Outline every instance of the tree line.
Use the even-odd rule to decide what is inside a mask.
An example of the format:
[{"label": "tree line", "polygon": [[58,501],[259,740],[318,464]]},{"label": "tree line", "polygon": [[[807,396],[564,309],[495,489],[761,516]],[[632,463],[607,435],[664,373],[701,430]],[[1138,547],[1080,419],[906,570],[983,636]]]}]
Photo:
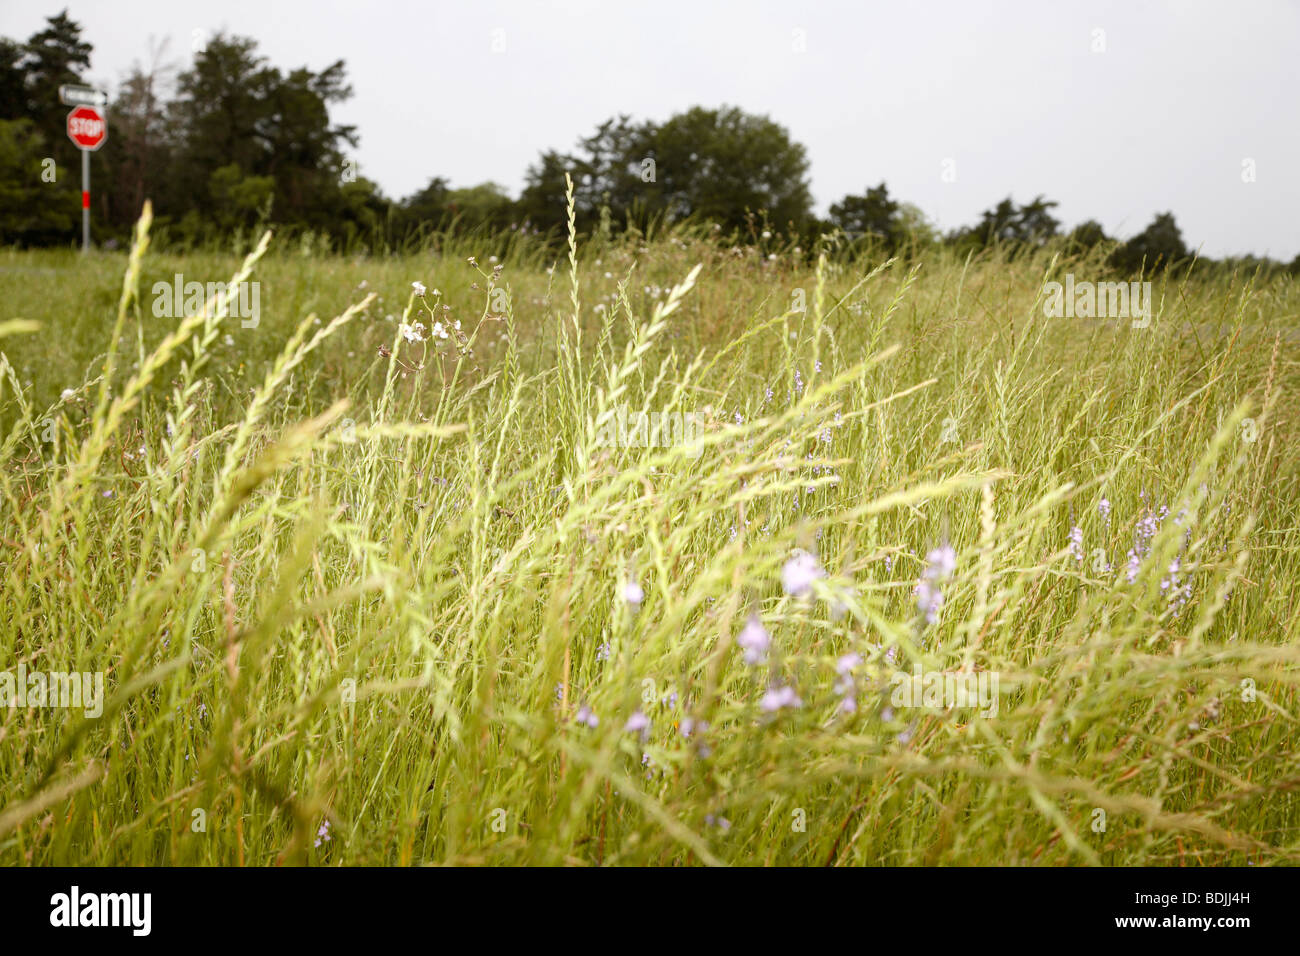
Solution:
[{"label": "tree line", "polygon": [[[320,70],[280,69],[259,54],[255,39],[221,33],[208,41],[183,71],[165,62],[165,47],[152,46],[149,64],[132,66],[109,106],[110,143],[94,159],[93,213],[97,238],[124,240],[146,199],[153,201],[159,238],[179,246],[219,241],[269,225],[311,233],[335,248],[383,250],[412,246],[448,231],[516,232],[545,239],[562,236],[566,230],[565,175],[574,179],[576,227],[585,235],[649,230],[686,220],[703,223],[730,240],[752,241],[775,234],[805,250],[830,233],[838,244],[898,255],[943,242],[967,253],[997,245],[1015,254],[1059,239],[1073,252],[1102,248],[1112,267],[1125,272],[1166,268],[1191,256],[1171,211],[1160,214],[1139,234],[1120,242],[1091,219],[1064,233],[1052,211],[1058,204],[1041,196],[1021,205],[1008,196],[973,224],[942,233],[915,206],[891,196],[885,182],[833,202],[825,219],[814,214],[807,151],[773,120],[731,107],[696,107],[658,122],[611,117],[569,151],[545,150],[528,169],[520,196],[492,182],[457,189],[438,175],[409,197],[390,199],[347,156],[360,143],[355,127],[334,123],[330,108],[352,96],[343,59]],[[24,42],[0,37],[0,245],[64,245],[75,239],[80,204],[77,150],[65,135],[66,107],[59,103],[58,86],[82,84],[94,50],[65,9]],[[1249,256],[1228,264],[1284,268],[1300,275],[1300,254],[1288,266]]]}]

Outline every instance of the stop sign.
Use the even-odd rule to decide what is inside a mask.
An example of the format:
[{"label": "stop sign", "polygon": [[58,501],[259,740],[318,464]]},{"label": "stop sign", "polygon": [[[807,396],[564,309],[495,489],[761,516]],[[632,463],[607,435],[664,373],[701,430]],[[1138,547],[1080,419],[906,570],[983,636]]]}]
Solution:
[{"label": "stop sign", "polygon": [[107,138],[107,126],[101,110],[88,106],[80,106],[69,112],[67,120],[67,131],[70,139],[82,150],[98,150]]}]

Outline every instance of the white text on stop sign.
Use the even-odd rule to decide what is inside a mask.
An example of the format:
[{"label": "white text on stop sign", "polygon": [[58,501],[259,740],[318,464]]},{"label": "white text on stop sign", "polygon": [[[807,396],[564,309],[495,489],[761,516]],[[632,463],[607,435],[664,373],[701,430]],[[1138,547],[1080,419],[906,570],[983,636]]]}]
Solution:
[{"label": "white text on stop sign", "polygon": [[75,117],[69,121],[70,131],[74,136],[81,136],[89,138],[95,138],[101,135],[105,126],[101,119],[94,119]]}]

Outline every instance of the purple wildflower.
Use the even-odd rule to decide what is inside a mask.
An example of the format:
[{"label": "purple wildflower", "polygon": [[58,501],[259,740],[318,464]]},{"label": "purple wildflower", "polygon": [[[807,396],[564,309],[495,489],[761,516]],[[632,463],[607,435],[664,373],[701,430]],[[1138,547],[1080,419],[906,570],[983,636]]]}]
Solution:
[{"label": "purple wildflower", "polygon": [[770,647],[771,638],[769,633],[763,626],[759,618],[755,615],[751,615],[737,639],[737,644],[744,650],[744,660],[746,664],[755,665],[762,664],[766,659],[767,652]]},{"label": "purple wildflower", "polygon": [[921,581],[916,587],[914,592],[917,600],[918,611],[922,613],[929,624],[934,624],[943,605],[944,596],[939,588],[927,581]]},{"label": "purple wildflower", "polygon": [[648,732],[650,724],[649,718],[641,711],[637,710],[627,720],[624,727],[624,732],[638,732],[645,736]]},{"label": "purple wildflower", "polygon": [[932,581],[943,580],[949,577],[955,569],[956,558],[954,549],[946,543],[932,550],[927,555],[927,567],[924,573],[925,578]]},{"label": "purple wildflower", "polygon": [[782,585],[787,594],[796,597],[806,596],[811,590],[813,581],[825,577],[825,572],[819,565],[816,557],[803,550],[796,550],[795,554],[784,564],[782,571]]},{"label": "purple wildflower", "polygon": [[775,712],[783,708],[798,708],[802,706],[802,701],[790,685],[769,688],[759,703],[763,711],[770,713]]}]

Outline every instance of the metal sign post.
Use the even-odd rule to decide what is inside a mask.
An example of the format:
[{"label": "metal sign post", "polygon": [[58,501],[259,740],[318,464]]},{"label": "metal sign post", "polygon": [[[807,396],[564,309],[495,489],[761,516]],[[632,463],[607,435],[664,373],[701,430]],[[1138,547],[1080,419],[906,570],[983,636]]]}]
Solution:
[{"label": "metal sign post", "polygon": [[82,161],[82,253],[86,254],[89,250],[90,240],[90,176],[89,150],[81,149]]}]

